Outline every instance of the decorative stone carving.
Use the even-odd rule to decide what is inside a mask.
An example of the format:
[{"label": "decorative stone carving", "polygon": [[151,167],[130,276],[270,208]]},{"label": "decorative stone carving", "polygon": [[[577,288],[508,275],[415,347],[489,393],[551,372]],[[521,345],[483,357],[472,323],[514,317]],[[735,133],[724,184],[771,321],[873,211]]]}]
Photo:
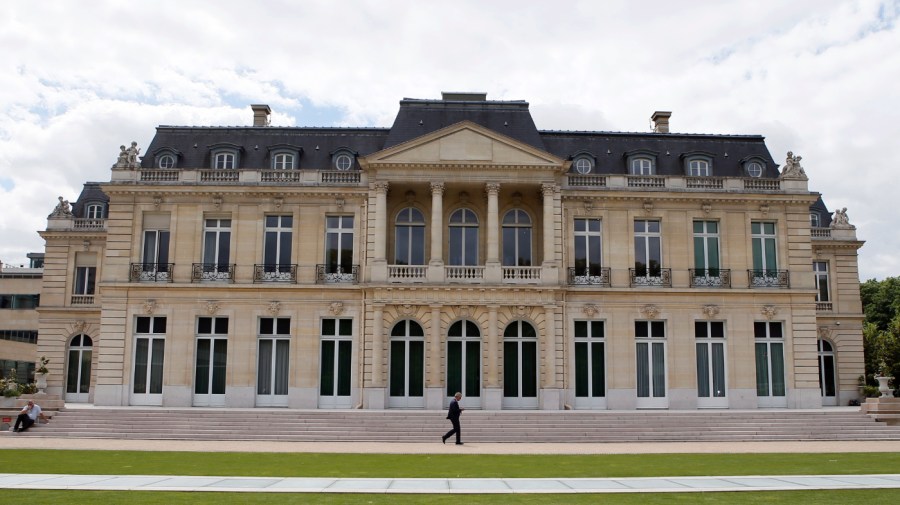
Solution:
[{"label": "decorative stone carving", "polygon": [[760,205],[759,210],[765,218],[766,216],[767,218],[770,208],[768,204],[764,204]]},{"label": "decorative stone carving", "polygon": [[762,308],[761,312],[763,316],[770,320],[776,316],[778,312],[778,308],[773,305],[766,305]]},{"label": "decorative stone carving", "polygon": [[835,210],[831,224],[831,228],[836,229],[853,229],[857,228],[849,223],[849,219],[847,215],[847,209],[845,206],[842,210]]},{"label": "decorative stone carving", "polygon": [[160,208],[161,204],[163,201],[162,197],[158,195],[154,195],[156,196],[153,196],[153,202],[154,206],[157,210]]},{"label": "decorative stone carving", "polygon": [[553,198],[558,188],[553,184],[542,184],[541,189],[541,193],[544,198]]},{"label": "decorative stone carving", "polygon": [[83,333],[87,327],[87,325],[86,321],[82,320],[76,320],[73,325],[72,330],[73,328],[73,333]]},{"label": "decorative stone carving", "polygon": [[406,201],[410,203],[414,201],[416,197],[416,193],[412,190],[409,190],[405,193],[405,197]]},{"label": "decorative stone carving", "polygon": [[500,190],[500,184],[498,183],[489,183],[485,184],[485,191],[488,196],[492,195],[490,194],[498,195]]},{"label": "decorative stone carving", "polygon": [[703,305],[702,309],[707,318],[712,318],[718,315],[720,311],[719,305],[714,305]]},{"label": "decorative stone carving", "polygon": [[786,178],[804,180],[809,180],[804,170],[800,164],[802,157],[800,156],[794,156],[792,152],[788,151],[784,168],[780,176],[782,178]]},{"label": "decorative stone carving", "polygon": [[659,315],[660,311],[657,305],[649,304],[641,307],[640,312],[648,319],[655,319]]},{"label": "decorative stone carving", "polygon": [[711,204],[708,202],[704,202],[701,204],[701,208],[705,215],[709,215],[711,211]]},{"label": "decorative stone carving", "polygon": [[514,192],[511,196],[512,203],[517,206],[521,204],[522,203],[523,195],[519,192]]},{"label": "decorative stone carving", "polygon": [[83,243],[83,250],[85,251],[89,251],[91,243],[90,240],[84,240]]},{"label": "decorative stone carving", "polygon": [[221,210],[221,207],[223,203],[223,199],[222,195],[216,195],[212,197],[213,204],[216,210]]},{"label": "decorative stone carving", "polygon": [[116,163],[111,167],[114,169],[137,169],[141,167],[138,158],[141,149],[137,147],[137,142],[133,141],[128,149],[124,145],[120,146],[120,152],[118,155]]},{"label": "decorative stone carving", "polygon": [[380,182],[375,182],[373,185],[376,192],[380,193],[387,194],[389,190],[389,182],[385,181],[378,181]]},{"label": "decorative stone carving", "polygon": [[329,309],[332,315],[338,316],[338,315],[342,314],[344,310],[344,306],[343,302],[339,301],[335,301],[330,304]]},{"label": "decorative stone carving", "polygon": [[457,307],[457,312],[460,318],[461,317],[469,317],[471,313],[472,308],[468,305],[461,305]]},{"label": "decorative stone carving", "polygon": [[273,198],[273,203],[274,207],[278,210],[281,210],[283,206],[284,202],[284,198],[281,196],[277,196]]},{"label": "decorative stone carving", "polygon": [[407,316],[411,316],[414,312],[415,309],[413,305],[409,304],[403,304],[399,306],[398,307],[398,312],[402,315]]},{"label": "decorative stone carving", "polygon": [[515,310],[517,315],[521,317],[526,315],[527,309],[529,308],[524,305],[518,305]]},{"label": "decorative stone carving", "polygon": [[209,315],[215,315],[218,311],[220,309],[220,305],[218,302],[209,300],[211,301],[206,301],[206,310]]},{"label": "decorative stone carving", "polygon": [[431,182],[430,185],[431,191],[433,195],[437,194],[438,195],[443,195],[444,193],[445,187],[443,182]]},{"label": "decorative stone carving", "polygon": [[590,214],[592,213],[594,203],[592,199],[587,199],[583,201],[584,209],[585,213]]},{"label": "decorative stone carving", "polygon": [[335,200],[335,204],[338,209],[341,213],[344,209],[345,201],[345,199],[340,197],[336,197]]},{"label": "decorative stone carving", "polygon": [[143,303],[143,312],[149,315],[154,313],[156,309],[157,305],[157,301],[153,299],[149,299]]},{"label": "decorative stone carving", "polygon": [[48,218],[70,218],[74,217],[71,211],[70,205],[68,200],[64,200],[62,196],[58,197],[59,202],[54,209],[48,216]]},{"label": "decorative stone carving", "polygon": [[652,201],[647,200],[643,202],[643,207],[645,214],[649,215],[652,213],[654,206]]},{"label": "decorative stone carving", "polygon": [[277,316],[281,309],[281,303],[278,301],[271,301],[268,305],[266,310],[273,316]]},{"label": "decorative stone carving", "polygon": [[833,334],[833,330],[826,326],[821,326],[817,328],[818,337],[821,339],[831,340]]},{"label": "decorative stone carving", "polygon": [[592,318],[599,313],[599,307],[594,304],[587,304],[582,307],[583,313],[588,317]]},{"label": "decorative stone carving", "polygon": [[470,199],[469,193],[465,191],[462,191],[458,193],[458,198],[461,203],[465,204],[469,202],[469,197]]}]

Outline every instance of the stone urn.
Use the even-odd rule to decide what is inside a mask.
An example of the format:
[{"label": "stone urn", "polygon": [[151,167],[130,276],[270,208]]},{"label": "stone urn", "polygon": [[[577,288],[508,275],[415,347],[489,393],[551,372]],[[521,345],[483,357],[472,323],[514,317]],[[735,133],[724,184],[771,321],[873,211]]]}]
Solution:
[{"label": "stone urn", "polygon": [[881,398],[885,398],[892,397],[891,390],[888,383],[894,378],[887,376],[876,376],[875,378],[879,384],[879,391],[881,394]]},{"label": "stone urn", "polygon": [[39,394],[44,394],[47,386],[47,373],[36,373],[35,376],[35,381],[37,389]]}]

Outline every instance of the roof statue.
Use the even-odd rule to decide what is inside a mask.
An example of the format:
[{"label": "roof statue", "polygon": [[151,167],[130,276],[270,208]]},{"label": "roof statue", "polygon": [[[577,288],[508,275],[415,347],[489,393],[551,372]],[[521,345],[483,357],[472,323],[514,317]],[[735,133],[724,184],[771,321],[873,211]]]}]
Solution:
[{"label": "roof statue", "polygon": [[837,210],[834,213],[833,218],[831,224],[831,228],[838,229],[855,229],[855,226],[851,225],[848,218],[847,213],[847,209],[845,206],[843,209]]},{"label": "roof statue", "polygon": [[124,145],[120,146],[120,152],[118,155],[117,162],[113,165],[112,169],[136,169],[140,167],[140,161],[137,159],[141,149],[137,147],[137,142],[132,140],[130,147],[126,148]]},{"label": "roof statue", "polygon": [[781,174],[781,178],[788,178],[804,180],[809,180],[803,168],[800,164],[802,157],[793,155],[792,151],[788,151],[784,168]]},{"label": "roof statue", "polygon": [[51,213],[47,218],[70,218],[74,217],[71,211],[70,205],[68,200],[64,200],[62,196],[58,197],[59,202]]}]

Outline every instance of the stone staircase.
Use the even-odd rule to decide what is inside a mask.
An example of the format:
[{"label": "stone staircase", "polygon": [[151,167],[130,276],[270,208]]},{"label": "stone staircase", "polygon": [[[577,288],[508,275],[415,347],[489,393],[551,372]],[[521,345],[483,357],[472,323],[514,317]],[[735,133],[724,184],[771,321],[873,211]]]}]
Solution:
[{"label": "stone staircase", "polygon": [[[591,443],[613,442],[712,441],[900,440],[900,427],[880,423],[856,410],[826,409],[802,411],[782,410],[724,411],[590,411],[465,411],[462,420],[464,439],[468,442]],[[327,442],[331,441],[434,442],[450,427],[443,411],[399,411],[171,408],[75,408],[59,411],[50,424],[42,424],[22,436],[130,439],[236,440]]]}]

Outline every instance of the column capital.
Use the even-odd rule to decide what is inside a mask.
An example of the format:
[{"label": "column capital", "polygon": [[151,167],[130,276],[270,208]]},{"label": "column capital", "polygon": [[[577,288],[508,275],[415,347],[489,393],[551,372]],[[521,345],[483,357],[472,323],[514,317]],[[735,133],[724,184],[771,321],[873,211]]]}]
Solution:
[{"label": "column capital", "polygon": [[489,195],[498,195],[500,190],[500,184],[498,183],[486,183],[485,186],[485,192]]},{"label": "column capital", "polygon": [[374,189],[378,192],[386,195],[389,189],[389,182],[385,181],[378,181],[373,183]]},{"label": "column capital", "polygon": [[431,182],[430,185],[431,191],[433,195],[441,195],[444,193],[445,187],[444,183],[442,182]]},{"label": "column capital", "polygon": [[555,184],[549,183],[545,183],[541,185],[541,193],[545,198],[549,196],[552,197],[555,193],[559,191],[559,187]]}]

